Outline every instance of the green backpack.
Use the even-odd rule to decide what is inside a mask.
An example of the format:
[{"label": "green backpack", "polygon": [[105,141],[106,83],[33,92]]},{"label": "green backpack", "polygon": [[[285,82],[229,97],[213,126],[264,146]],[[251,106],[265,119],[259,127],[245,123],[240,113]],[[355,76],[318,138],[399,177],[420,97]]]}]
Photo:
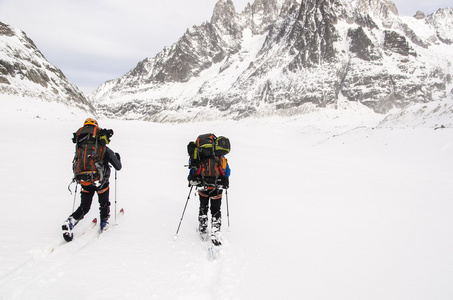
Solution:
[{"label": "green backpack", "polygon": [[[193,149],[193,154],[192,155],[194,159],[201,159],[205,158],[225,155],[229,153],[231,148],[230,142],[228,138],[221,136],[217,137],[213,134],[203,134],[198,137],[195,142],[191,142]],[[189,155],[191,155],[189,148]]]},{"label": "green backpack", "polygon": [[194,182],[199,182],[199,186],[214,186],[219,184],[225,176],[225,167],[222,163],[223,161],[226,166],[226,159],[221,157],[230,152],[231,147],[229,139],[223,136],[217,137],[213,134],[203,134],[198,137],[195,142],[190,142],[187,147],[190,160],[189,168],[192,168],[191,176]]}]

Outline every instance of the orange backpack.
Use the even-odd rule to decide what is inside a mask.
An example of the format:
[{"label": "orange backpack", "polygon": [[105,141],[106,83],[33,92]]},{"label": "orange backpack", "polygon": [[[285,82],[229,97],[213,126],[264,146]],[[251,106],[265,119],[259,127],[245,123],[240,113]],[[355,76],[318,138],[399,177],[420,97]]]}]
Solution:
[{"label": "orange backpack", "polygon": [[96,181],[103,182],[103,162],[106,150],[106,143],[104,139],[100,139],[100,129],[98,126],[90,125],[86,125],[78,130],[74,135],[73,141],[76,143],[76,151],[73,163],[74,178],[79,184],[82,180],[84,182],[95,183]]}]

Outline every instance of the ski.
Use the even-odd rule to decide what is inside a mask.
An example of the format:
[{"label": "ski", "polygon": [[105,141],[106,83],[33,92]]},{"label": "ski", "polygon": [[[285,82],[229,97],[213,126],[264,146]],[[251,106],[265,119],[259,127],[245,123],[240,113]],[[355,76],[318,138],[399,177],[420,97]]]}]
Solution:
[{"label": "ski", "polygon": [[124,210],[125,209],[121,208],[117,216],[121,216],[124,215]]},{"label": "ski", "polygon": [[[75,246],[76,248],[82,244],[83,245],[80,249],[86,246],[86,242],[91,239],[90,238],[95,231],[93,230],[96,226],[98,221],[96,217],[87,225],[82,226],[81,224],[77,229],[73,228],[71,229],[64,226],[68,224],[65,222],[62,227],[63,231],[63,240],[60,240],[57,244],[50,248],[50,253],[54,253],[60,246],[69,245]],[[76,241],[73,241],[75,237]]]},{"label": "ski", "polygon": [[208,248],[208,259],[212,261],[216,260],[220,258],[220,255],[221,245],[214,245],[213,243],[209,243]]},{"label": "ski", "polygon": [[[74,236],[73,228],[67,223],[66,222],[62,225],[63,237],[66,242],[70,242],[73,240]],[[77,236],[79,237],[83,235],[87,232],[87,230],[93,229],[97,224],[97,218],[94,218],[91,222],[89,226],[83,231],[79,234]]]},{"label": "ski", "polygon": [[204,242],[208,241],[208,234],[207,232],[205,233],[200,232],[199,235],[200,233],[200,237],[203,242]]},{"label": "ski", "polygon": [[208,231],[204,232],[201,232],[197,226],[196,230],[200,238],[203,242],[207,242],[208,240],[209,233]]},{"label": "ski", "polygon": [[208,260],[212,261],[218,259],[220,256],[221,243],[219,239],[218,238],[212,235],[211,236],[209,231],[203,232],[200,231],[198,226],[196,230],[202,242],[208,242],[208,244],[207,248],[208,252],[207,254]]},{"label": "ski", "polygon": [[222,243],[217,231],[217,234],[211,234],[210,239],[210,241],[208,247],[208,259],[212,261],[220,258],[220,251],[222,247]]}]

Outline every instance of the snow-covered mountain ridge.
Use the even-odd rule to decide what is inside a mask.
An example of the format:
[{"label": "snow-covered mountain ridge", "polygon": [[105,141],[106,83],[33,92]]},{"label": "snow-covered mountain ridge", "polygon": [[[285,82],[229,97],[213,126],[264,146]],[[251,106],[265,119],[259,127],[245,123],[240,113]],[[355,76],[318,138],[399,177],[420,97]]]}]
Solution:
[{"label": "snow-covered mountain ridge", "polygon": [[[62,71],[50,63],[39,50],[31,39],[22,31],[0,22],[0,93],[6,95],[27,98],[39,99],[46,102],[54,102],[94,114],[94,108],[87,100],[81,91],[75,85],[68,81]],[[15,97],[3,97],[2,101],[4,102]],[[5,103],[3,108],[10,105]]]},{"label": "snow-covered mountain ridge", "polygon": [[239,119],[251,116],[299,114],[325,107],[337,107],[342,101],[359,102],[365,110],[371,109],[379,113],[388,113],[393,107],[401,108],[413,103],[425,103],[444,100],[452,88],[453,36],[453,8],[444,8],[426,17],[421,11],[414,17],[400,17],[394,2],[378,0],[371,1],[355,0],[350,2],[341,0],[306,1],[282,0],[257,0],[238,14],[231,0],[221,0],[216,3],[211,21],[191,28],[175,43],[152,58],[146,58],[123,77],[102,84],[89,98],[98,111],[108,117],[157,121],[184,121],[222,118]]}]

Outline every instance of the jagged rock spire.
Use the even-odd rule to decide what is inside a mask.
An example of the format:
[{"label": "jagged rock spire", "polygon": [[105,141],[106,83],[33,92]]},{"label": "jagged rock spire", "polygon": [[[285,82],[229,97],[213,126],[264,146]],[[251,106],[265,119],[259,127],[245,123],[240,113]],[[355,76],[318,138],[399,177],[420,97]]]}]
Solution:
[{"label": "jagged rock spire", "polygon": [[304,0],[301,3],[297,19],[290,36],[290,40],[293,51],[297,53],[296,57],[289,67],[293,69],[304,67],[310,67],[330,62],[335,58],[335,50],[333,44],[338,39],[338,34],[334,26],[337,22],[337,17],[333,7],[336,0]]}]

